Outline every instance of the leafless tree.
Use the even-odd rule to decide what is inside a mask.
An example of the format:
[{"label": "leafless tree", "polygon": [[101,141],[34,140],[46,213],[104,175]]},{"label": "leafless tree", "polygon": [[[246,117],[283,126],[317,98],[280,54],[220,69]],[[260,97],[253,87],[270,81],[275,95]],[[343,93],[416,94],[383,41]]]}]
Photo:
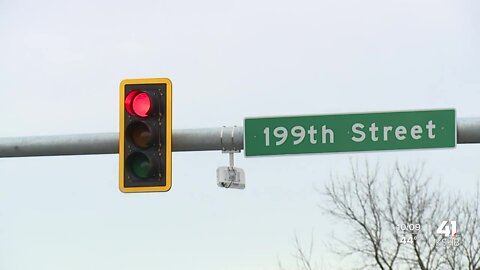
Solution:
[{"label": "leafless tree", "polygon": [[[322,207],[327,213],[339,220],[348,224],[353,234],[347,241],[345,237],[334,239],[337,248],[335,252],[343,256],[355,257],[363,261],[358,269],[415,269],[428,270],[457,269],[480,270],[480,238],[479,193],[477,192],[475,200],[467,200],[456,195],[447,195],[438,188],[433,188],[431,179],[423,175],[423,165],[413,168],[396,165],[384,175],[379,175],[379,165],[372,166],[366,162],[364,166],[359,166],[358,162],[352,162],[350,174],[346,177],[333,176],[325,188],[326,203]],[[435,232],[444,219],[454,219],[462,222],[463,228],[460,240],[460,247],[446,246],[442,240],[446,237]]]},{"label": "leafless tree", "polygon": [[[293,257],[296,263],[295,268],[297,270],[321,270],[326,269],[323,264],[319,266],[313,259],[314,243],[313,233],[310,239],[310,241],[307,248],[300,240],[299,238],[295,233],[294,240],[294,252]],[[282,262],[278,258],[278,270],[287,270],[287,268],[283,266]]]},{"label": "leafless tree", "polygon": [[459,265],[460,267],[450,269],[457,269],[480,270],[480,188],[478,185],[474,198],[465,198],[455,209],[455,218],[460,224],[459,249],[444,249],[445,254],[450,266]]}]

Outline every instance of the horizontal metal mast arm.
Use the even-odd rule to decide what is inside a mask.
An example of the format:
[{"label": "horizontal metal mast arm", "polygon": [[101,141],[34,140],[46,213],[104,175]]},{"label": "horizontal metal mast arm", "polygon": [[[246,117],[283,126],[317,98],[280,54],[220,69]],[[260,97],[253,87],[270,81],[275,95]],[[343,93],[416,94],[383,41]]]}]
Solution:
[{"label": "horizontal metal mast arm", "polygon": [[[0,157],[52,156],[65,155],[115,154],[118,153],[118,133],[97,133],[95,134],[81,134],[69,135],[47,136],[24,137],[16,138],[0,138]],[[220,127],[218,128],[189,129],[173,130],[172,147],[173,151],[197,151],[220,150],[242,150],[244,146],[243,137],[243,127]],[[480,143],[480,118],[459,118],[457,121],[457,144],[472,143]]]},{"label": "horizontal metal mast arm", "polygon": [[118,153],[118,133],[98,133],[94,134],[57,135],[53,136],[39,136],[12,138],[0,138],[0,157],[17,157],[40,156],[76,155],[101,154],[111,154]]},{"label": "horizontal metal mast arm", "polygon": [[172,141],[172,151],[197,151],[220,150],[243,150],[244,146],[243,127],[236,127],[205,128],[199,129],[189,129],[173,130]]},{"label": "horizontal metal mast arm", "polygon": [[[12,138],[0,138],[0,157],[17,157],[40,156],[77,155],[106,154],[114,154],[118,153],[118,149],[119,137],[118,133],[97,133],[93,134],[76,134],[72,135],[40,136]],[[172,151],[198,151],[232,149],[243,150],[243,127],[221,127],[219,128],[185,129],[173,130],[172,141]]]},{"label": "horizontal metal mast arm", "polygon": [[474,143],[480,143],[480,117],[477,117],[473,118],[463,118],[457,119],[457,143],[459,144]]}]

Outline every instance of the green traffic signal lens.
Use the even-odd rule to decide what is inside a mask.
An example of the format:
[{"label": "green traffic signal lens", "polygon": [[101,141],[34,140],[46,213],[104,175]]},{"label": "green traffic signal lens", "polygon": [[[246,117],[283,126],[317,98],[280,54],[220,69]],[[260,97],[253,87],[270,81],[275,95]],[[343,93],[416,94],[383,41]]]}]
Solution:
[{"label": "green traffic signal lens", "polygon": [[135,177],[142,178],[144,179],[152,176],[152,171],[153,165],[145,154],[138,152],[131,154],[127,159],[127,163],[132,173]]},{"label": "green traffic signal lens", "polygon": [[132,142],[138,147],[142,148],[143,149],[147,148],[151,146],[153,141],[153,134],[149,126],[142,122],[133,122],[128,126],[127,131],[127,135]]}]

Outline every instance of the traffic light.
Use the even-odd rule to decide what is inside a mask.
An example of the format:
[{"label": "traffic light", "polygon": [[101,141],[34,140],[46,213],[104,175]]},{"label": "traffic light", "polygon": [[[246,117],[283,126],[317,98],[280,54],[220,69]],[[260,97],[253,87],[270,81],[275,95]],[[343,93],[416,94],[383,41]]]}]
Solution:
[{"label": "traffic light", "polygon": [[131,79],[123,80],[120,85],[120,123],[119,146],[119,184],[121,192],[151,192],[168,191],[171,187],[171,170],[172,98],[172,82],[168,79],[162,78],[160,79]]}]

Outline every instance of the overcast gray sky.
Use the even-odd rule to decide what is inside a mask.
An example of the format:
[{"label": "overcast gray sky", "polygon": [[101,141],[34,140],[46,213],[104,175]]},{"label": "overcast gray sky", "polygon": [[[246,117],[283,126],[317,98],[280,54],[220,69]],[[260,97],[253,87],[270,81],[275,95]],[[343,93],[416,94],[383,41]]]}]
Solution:
[{"label": "overcast gray sky", "polygon": [[[174,93],[173,128],[217,127],[224,125],[241,125],[245,116],[318,114],[441,108],[456,108],[458,117],[480,116],[480,3],[474,0],[428,1],[209,1],[18,1],[0,0],[0,108],[2,137],[118,131],[118,87],[121,80],[127,78],[167,77],[172,80]],[[357,154],[331,154],[254,158],[236,157],[236,164],[246,170],[247,187],[244,191],[219,189],[216,185],[215,169],[228,163],[228,157],[218,152],[173,153],[173,189],[169,193],[123,194],[118,191],[118,155],[0,159],[0,270],[127,269],[276,269],[277,257],[292,265],[293,233],[306,241],[312,233],[318,244],[314,256],[334,268],[336,260],[319,242],[327,240],[337,225],[323,215],[317,206],[323,201],[313,187],[322,188],[332,172],[345,172],[350,158],[368,158],[389,167],[397,160],[404,163],[427,162],[427,172],[443,180],[447,190],[468,192],[480,176],[479,145],[459,145],[456,149],[378,152]]]}]

